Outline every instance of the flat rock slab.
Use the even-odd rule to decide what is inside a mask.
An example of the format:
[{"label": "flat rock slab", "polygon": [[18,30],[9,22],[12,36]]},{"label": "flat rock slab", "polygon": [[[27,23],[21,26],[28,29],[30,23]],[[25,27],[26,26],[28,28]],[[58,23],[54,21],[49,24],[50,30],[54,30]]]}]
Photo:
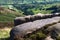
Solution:
[{"label": "flat rock slab", "polygon": [[10,33],[10,36],[13,40],[13,37],[17,35],[17,36],[21,36],[20,37],[25,35],[29,33],[33,33],[32,32],[37,30],[45,26],[46,25],[54,23],[60,21],[60,17],[52,17],[54,18],[50,18],[39,20],[38,20],[31,22],[24,23],[13,28]]}]

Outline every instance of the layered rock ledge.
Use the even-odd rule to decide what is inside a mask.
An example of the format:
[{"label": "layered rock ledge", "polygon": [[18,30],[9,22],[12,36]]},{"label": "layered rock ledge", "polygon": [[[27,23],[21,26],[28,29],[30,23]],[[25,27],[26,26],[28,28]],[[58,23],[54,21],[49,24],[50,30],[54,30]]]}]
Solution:
[{"label": "layered rock ledge", "polygon": [[[37,31],[37,30],[41,30],[43,28],[47,26],[45,25],[49,25],[50,26],[59,22],[60,22],[60,17],[58,16],[54,17],[45,19],[37,20],[30,22],[24,23],[16,26],[11,30],[10,34],[10,38],[11,40],[15,40],[23,38],[25,35],[30,34]],[[17,23],[18,23],[18,22],[17,21]]]}]

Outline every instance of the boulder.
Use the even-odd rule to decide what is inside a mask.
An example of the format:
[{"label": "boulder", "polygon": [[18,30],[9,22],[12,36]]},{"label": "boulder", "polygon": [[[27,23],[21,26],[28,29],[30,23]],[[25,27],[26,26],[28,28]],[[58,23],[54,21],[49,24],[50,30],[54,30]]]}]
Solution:
[{"label": "boulder", "polygon": [[46,19],[38,20],[31,22],[24,23],[16,26],[11,30],[10,35],[10,39],[12,40],[17,39],[15,40],[22,38],[26,35],[35,31],[42,28],[46,25],[56,23],[59,21],[60,21],[60,17],[55,17]]},{"label": "boulder", "polygon": [[14,26],[16,26],[25,22],[26,22],[26,19],[23,17],[16,17],[14,21]]},{"label": "boulder", "polygon": [[16,26],[20,24],[26,23],[27,22],[31,22],[37,20],[50,18],[58,16],[60,16],[60,14],[38,14],[34,15],[30,15],[23,17],[16,17],[14,21],[14,25]]},{"label": "boulder", "polygon": [[33,15],[29,15],[24,17],[26,21],[26,22],[30,22],[32,20],[30,20],[32,16]]}]

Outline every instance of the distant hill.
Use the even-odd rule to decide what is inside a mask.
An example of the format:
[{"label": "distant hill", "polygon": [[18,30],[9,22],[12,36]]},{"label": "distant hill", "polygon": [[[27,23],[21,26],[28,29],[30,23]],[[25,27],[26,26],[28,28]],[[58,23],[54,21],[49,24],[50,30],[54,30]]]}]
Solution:
[{"label": "distant hill", "polygon": [[35,3],[46,2],[60,2],[60,0],[0,0],[0,4],[16,4],[27,3]]}]

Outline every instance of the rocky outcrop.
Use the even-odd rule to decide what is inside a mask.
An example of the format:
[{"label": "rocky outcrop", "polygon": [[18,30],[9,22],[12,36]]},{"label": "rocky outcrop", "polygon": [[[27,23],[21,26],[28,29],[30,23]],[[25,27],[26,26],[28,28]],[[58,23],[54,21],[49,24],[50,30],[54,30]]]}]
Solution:
[{"label": "rocky outcrop", "polygon": [[36,15],[31,15],[23,17],[16,17],[14,21],[14,25],[16,26],[27,22],[31,22],[37,20],[49,18],[56,17],[56,16],[60,16],[60,14],[38,14]]},{"label": "rocky outcrop", "polygon": [[54,18],[42,19],[43,20],[38,20],[31,22],[24,23],[16,26],[11,30],[10,35],[10,39],[13,40],[18,40],[16,39],[20,40],[19,39],[24,37],[26,35],[35,31],[39,29],[44,28],[44,26],[48,25],[49,24],[58,23],[60,21],[60,17],[52,17]]}]

